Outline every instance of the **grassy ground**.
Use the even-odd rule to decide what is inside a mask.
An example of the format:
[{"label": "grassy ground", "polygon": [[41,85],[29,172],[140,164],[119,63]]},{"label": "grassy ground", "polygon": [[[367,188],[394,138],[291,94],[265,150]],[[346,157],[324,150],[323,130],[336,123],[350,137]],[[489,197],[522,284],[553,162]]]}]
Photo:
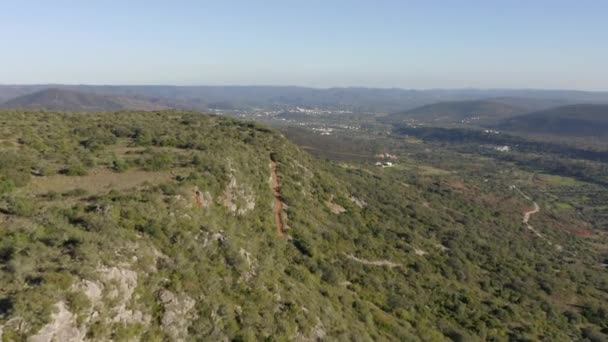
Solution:
[{"label": "grassy ground", "polygon": [[179,174],[186,174],[190,169],[184,168],[170,171],[155,171],[129,170],[122,173],[117,173],[107,169],[96,169],[84,176],[68,176],[59,174],[50,176],[36,177],[33,178],[27,188],[28,192],[34,194],[44,194],[50,192],[62,193],[80,189],[84,190],[90,194],[95,194],[104,193],[113,190],[122,190],[132,188],[146,183],[157,184],[169,181]]},{"label": "grassy ground", "polygon": [[539,174],[538,177],[543,181],[555,186],[575,186],[587,184],[584,182],[582,182],[575,179],[571,177],[567,177],[563,176],[546,174]]}]

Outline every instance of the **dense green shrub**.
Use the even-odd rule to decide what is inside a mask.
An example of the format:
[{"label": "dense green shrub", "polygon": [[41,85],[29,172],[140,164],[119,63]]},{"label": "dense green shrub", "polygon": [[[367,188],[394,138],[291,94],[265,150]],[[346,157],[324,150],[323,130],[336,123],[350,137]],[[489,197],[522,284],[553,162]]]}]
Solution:
[{"label": "dense green shrub", "polygon": [[128,162],[122,159],[116,159],[112,161],[112,169],[117,172],[122,173],[120,172],[125,172],[129,167]]},{"label": "dense green shrub", "polygon": [[6,211],[11,214],[27,217],[31,216],[35,213],[36,207],[35,203],[32,199],[21,196],[15,196],[11,195],[6,197],[5,196],[6,207]]},{"label": "dense green shrub", "polygon": [[172,155],[168,153],[153,153],[151,157],[143,161],[143,166],[145,170],[152,171],[156,171],[165,170],[173,166],[174,159]]}]

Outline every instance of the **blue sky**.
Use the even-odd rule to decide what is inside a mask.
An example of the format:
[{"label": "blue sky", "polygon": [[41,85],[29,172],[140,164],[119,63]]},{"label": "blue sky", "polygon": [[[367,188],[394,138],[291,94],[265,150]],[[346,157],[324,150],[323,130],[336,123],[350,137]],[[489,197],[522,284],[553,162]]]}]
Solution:
[{"label": "blue sky", "polygon": [[352,86],[419,88],[554,88],[608,90],[608,0],[532,0],[356,1],[329,0],[275,1],[111,1],[33,1],[0,1],[0,83],[175,84],[260,84],[313,86],[317,87]]}]

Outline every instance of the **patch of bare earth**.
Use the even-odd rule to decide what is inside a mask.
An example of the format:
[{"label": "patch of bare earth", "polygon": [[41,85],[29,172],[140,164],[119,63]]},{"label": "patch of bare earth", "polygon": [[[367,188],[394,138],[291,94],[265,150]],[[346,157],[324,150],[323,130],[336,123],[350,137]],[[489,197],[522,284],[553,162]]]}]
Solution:
[{"label": "patch of bare earth", "polygon": [[365,265],[374,266],[388,267],[390,268],[403,266],[402,264],[391,262],[393,261],[387,260],[369,260],[361,259],[352,255],[353,254],[344,254],[347,258],[354,261]]},{"label": "patch of bare earth", "polygon": [[167,182],[173,178],[175,174],[185,173],[187,169],[175,169],[172,171],[152,172],[140,170],[131,170],[121,173],[117,173],[107,169],[96,169],[83,176],[76,176],[56,175],[36,177],[32,178],[28,188],[31,193],[36,194],[44,194],[52,191],[62,193],[78,189],[82,189],[90,193],[98,193],[111,190],[120,190],[132,188],[141,185],[146,182],[155,184]]}]

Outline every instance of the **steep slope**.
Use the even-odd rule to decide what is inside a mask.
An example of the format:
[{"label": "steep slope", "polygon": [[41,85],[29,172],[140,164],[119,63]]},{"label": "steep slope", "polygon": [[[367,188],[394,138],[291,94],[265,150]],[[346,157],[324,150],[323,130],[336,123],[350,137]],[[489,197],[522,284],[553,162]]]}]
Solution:
[{"label": "steep slope", "polygon": [[529,219],[536,230],[565,249],[559,250],[534,236],[522,223],[522,215],[531,203],[516,192],[488,193],[451,175],[441,178],[422,174],[412,179],[371,166],[338,164],[312,158],[271,129],[252,123],[183,111],[111,113],[80,113],[0,111],[0,226],[0,332],[6,340],[38,339],[145,340],[467,340],[536,339],[557,340],[582,339],[586,329],[605,329],[606,275],[593,268],[598,263],[579,239],[552,227],[560,224],[560,218],[539,212]]},{"label": "steep slope", "polygon": [[131,109],[132,110],[159,110],[166,109],[166,107],[157,105],[147,101],[133,98],[113,96],[106,96],[94,94],[78,92],[64,89],[52,88],[48,88],[32,94],[28,94],[11,99],[0,105],[0,108],[42,109],[51,110],[74,111],[94,112],[95,111],[110,111]]},{"label": "steep slope", "polygon": [[444,124],[461,123],[479,124],[481,125],[496,122],[502,119],[525,113],[526,110],[509,104],[496,101],[482,100],[476,100],[472,101],[441,102],[427,105],[403,112],[392,114],[383,118],[384,122],[392,123],[415,122],[420,122]]},{"label": "steep slope", "polygon": [[581,104],[560,107],[536,112],[515,117],[506,120],[497,125],[500,129],[512,131],[539,134],[559,135],[585,137],[586,136],[608,136],[608,105],[586,105]]}]

